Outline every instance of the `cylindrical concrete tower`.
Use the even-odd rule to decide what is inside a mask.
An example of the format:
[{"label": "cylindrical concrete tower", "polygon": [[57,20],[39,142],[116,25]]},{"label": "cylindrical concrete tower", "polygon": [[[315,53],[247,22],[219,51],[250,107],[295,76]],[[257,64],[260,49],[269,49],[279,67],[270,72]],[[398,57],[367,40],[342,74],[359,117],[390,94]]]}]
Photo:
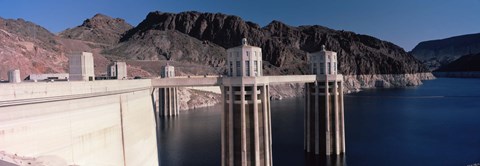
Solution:
[{"label": "cylindrical concrete tower", "polygon": [[305,136],[304,147],[307,153],[321,156],[340,155],[345,153],[344,113],[343,94],[343,78],[341,74],[337,74],[337,53],[335,52],[325,50],[325,46],[322,46],[322,50],[315,53],[308,54],[310,68],[310,72],[317,75],[317,81],[314,83],[307,83],[305,89],[305,103],[306,105],[304,126]]},{"label": "cylindrical concrete tower", "polygon": [[19,69],[15,69],[13,70],[9,70],[8,73],[8,79],[10,83],[20,83],[21,81],[20,75],[20,71]]},{"label": "cylindrical concrete tower", "polygon": [[271,134],[271,121],[268,80],[262,79],[262,52],[261,48],[248,45],[247,40],[243,38],[242,45],[227,50],[227,69],[228,76],[223,78],[222,92],[223,96],[223,104],[224,110],[222,116],[222,166],[245,166],[249,165],[262,166],[268,166],[272,165]]},{"label": "cylindrical concrete tower", "polygon": [[[159,104],[158,102],[159,107],[158,112],[159,110],[159,116],[165,117],[174,116],[178,115],[179,113],[178,101],[177,94],[177,88],[175,87],[171,87],[167,88],[159,88],[158,92],[159,94]],[[171,78],[175,77],[174,67],[170,65],[167,62],[167,64],[163,69],[162,67],[161,77],[164,78]]]}]

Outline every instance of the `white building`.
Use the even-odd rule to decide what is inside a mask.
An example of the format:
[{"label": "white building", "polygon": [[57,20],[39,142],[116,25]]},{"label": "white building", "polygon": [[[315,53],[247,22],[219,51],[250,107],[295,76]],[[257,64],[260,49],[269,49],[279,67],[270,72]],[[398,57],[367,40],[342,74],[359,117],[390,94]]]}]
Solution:
[{"label": "white building", "polygon": [[115,77],[117,79],[127,79],[127,66],[126,62],[115,62],[109,66],[107,70],[108,76],[111,77]]},{"label": "white building", "polygon": [[10,83],[20,83],[21,81],[20,74],[20,70],[16,69],[12,70],[11,69],[8,73],[8,79]]},{"label": "white building", "polygon": [[246,77],[261,76],[263,75],[262,66],[262,52],[261,48],[248,45],[247,41],[244,37],[242,40],[242,45],[232,48],[227,49],[227,70],[228,76],[239,77]]},{"label": "white building", "polygon": [[88,52],[80,52],[78,53],[73,53],[69,55],[69,76],[71,81],[92,81],[95,79],[94,70],[94,62],[92,53]]},{"label": "white building", "polygon": [[29,80],[35,80],[39,81],[46,80],[69,80],[69,74],[67,73],[49,73],[45,74],[30,74],[29,76]]}]

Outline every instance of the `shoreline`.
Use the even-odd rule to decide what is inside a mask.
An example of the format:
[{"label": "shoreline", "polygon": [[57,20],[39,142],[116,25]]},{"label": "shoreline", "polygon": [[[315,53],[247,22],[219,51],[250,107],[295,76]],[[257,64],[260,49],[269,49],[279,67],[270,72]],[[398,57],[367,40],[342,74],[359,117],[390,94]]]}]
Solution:
[{"label": "shoreline", "polygon": [[[418,86],[423,84],[422,81],[435,79],[435,76],[431,73],[417,73],[413,74],[384,74],[362,75],[344,75],[344,85],[345,87],[344,94],[359,92],[365,89],[382,88],[394,88],[414,86]],[[180,111],[191,111],[197,108],[202,108],[212,106],[217,104],[221,104],[221,94],[220,87],[190,87],[188,88],[184,88],[179,93],[179,97],[181,98],[180,107]],[[284,84],[270,85],[270,95],[272,100],[279,100],[303,96],[304,94],[304,83],[290,83]],[[185,95],[181,97],[180,95]]]}]

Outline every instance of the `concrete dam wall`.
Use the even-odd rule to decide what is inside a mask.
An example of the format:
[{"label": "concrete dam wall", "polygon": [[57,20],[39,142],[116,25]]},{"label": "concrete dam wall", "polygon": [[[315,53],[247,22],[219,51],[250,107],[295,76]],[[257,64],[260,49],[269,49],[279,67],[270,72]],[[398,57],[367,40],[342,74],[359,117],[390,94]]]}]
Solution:
[{"label": "concrete dam wall", "polygon": [[35,83],[0,84],[0,161],[23,165],[21,162],[30,161],[47,165],[56,165],[99,166],[103,165],[120,166],[158,166],[158,160],[154,111],[152,106],[151,89],[151,80],[110,80],[108,81],[80,81],[47,83],[43,82]]}]

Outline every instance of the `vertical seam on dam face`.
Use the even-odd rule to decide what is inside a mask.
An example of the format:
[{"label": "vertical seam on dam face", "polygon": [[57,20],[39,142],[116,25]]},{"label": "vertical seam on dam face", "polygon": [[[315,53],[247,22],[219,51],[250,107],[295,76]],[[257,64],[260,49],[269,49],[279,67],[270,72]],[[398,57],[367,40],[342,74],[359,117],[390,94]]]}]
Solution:
[{"label": "vertical seam on dam face", "polygon": [[[71,116],[72,112],[70,111],[68,111],[69,124],[70,134],[70,144],[73,145],[73,140],[74,140],[73,136],[72,123],[72,114]],[[73,163],[75,163],[74,150],[74,146],[72,146],[71,149],[71,156]]]},{"label": "vertical seam on dam face", "polygon": [[151,95],[153,111],[155,120],[155,131],[157,146],[156,148],[157,152],[158,160],[158,165],[160,165],[160,125],[159,104],[157,104],[157,101],[160,100],[158,95],[156,98],[156,95],[159,94],[155,92],[160,88],[156,88],[152,87],[150,95]]},{"label": "vertical seam on dam face", "polygon": [[123,115],[123,95],[121,95],[119,96],[120,112],[120,126],[121,130],[122,146],[122,150],[123,160],[124,166],[126,166],[126,162],[125,145],[124,132]]}]

